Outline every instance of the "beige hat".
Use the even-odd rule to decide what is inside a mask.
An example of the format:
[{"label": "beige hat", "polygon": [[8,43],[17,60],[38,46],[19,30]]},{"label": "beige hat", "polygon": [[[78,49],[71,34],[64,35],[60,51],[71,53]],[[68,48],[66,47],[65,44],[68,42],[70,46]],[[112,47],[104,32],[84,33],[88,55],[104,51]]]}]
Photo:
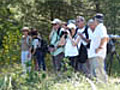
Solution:
[{"label": "beige hat", "polygon": [[24,27],[23,26],[22,31],[28,31],[29,33],[29,27]]}]

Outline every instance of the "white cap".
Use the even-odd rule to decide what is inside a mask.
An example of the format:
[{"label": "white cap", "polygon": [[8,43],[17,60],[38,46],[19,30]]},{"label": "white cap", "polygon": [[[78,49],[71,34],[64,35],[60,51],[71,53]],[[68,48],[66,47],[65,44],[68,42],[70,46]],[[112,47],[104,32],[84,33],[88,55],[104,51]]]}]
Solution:
[{"label": "white cap", "polygon": [[52,24],[60,24],[61,22],[61,20],[60,20],[56,18],[56,20],[55,18],[52,22]]},{"label": "white cap", "polygon": [[71,23],[66,26],[70,29],[76,29],[76,28],[75,24]]}]

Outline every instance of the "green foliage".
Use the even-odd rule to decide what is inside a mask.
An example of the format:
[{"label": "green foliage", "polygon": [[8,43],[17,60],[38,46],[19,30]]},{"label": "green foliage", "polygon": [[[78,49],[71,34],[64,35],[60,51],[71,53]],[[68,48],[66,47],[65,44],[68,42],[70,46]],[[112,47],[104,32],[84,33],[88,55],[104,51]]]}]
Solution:
[{"label": "green foliage", "polygon": [[1,49],[0,56],[0,63],[2,64],[6,64],[4,63],[8,64],[11,64],[17,61],[18,63],[20,60],[20,41],[21,35],[19,30],[15,30],[17,31],[12,32],[14,31],[9,31],[5,34],[7,35],[4,35],[2,42],[3,49]]},{"label": "green foliage", "polygon": [[[0,90],[19,90],[17,89],[22,90],[74,90],[72,89],[76,90],[80,90],[78,89],[85,90],[91,90],[93,87],[89,81],[89,79],[87,78],[82,74],[78,72],[76,73],[72,72],[74,73],[70,76],[72,77],[64,77],[64,71],[61,75],[61,77],[58,77],[56,74],[52,73],[45,72],[41,71],[41,72],[32,71],[31,73],[27,74],[23,74],[22,71],[21,66],[20,68],[18,64],[13,64],[12,67],[10,65],[7,69],[7,67],[5,68],[1,68],[6,70],[4,71],[2,71],[4,72],[0,74]],[[107,89],[108,90],[115,90],[113,89],[119,90],[120,87],[119,80],[120,79],[116,78],[114,79],[110,77],[109,80],[109,84],[105,84],[97,83],[97,82],[93,80],[94,81],[90,81],[95,85],[96,90],[98,89],[101,90]],[[5,72],[6,71],[8,72]]]}]

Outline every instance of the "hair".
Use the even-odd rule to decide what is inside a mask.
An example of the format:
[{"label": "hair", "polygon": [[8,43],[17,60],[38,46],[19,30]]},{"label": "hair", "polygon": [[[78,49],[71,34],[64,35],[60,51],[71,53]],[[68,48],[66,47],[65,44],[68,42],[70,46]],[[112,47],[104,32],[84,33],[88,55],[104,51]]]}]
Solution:
[{"label": "hair", "polygon": [[87,24],[88,26],[90,23],[94,23],[94,20],[92,19],[90,19]]},{"label": "hair", "polygon": [[77,19],[75,20],[79,20],[84,22],[85,24],[85,18],[82,16],[77,16]]},{"label": "hair", "polygon": [[37,30],[32,28],[30,34],[32,35],[30,36],[38,35],[38,31]]},{"label": "hair", "polygon": [[97,22],[99,23],[103,23],[103,20],[97,19],[96,17]]}]

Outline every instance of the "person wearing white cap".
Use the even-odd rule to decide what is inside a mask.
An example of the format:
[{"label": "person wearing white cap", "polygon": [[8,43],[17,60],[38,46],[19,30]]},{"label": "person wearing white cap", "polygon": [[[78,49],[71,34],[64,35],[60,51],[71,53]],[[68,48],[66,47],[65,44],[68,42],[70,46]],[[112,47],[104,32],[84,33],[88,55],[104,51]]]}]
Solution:
[{"label": "person wearing white cap", "polygon": [[29,32],[29,28],[27,27],[23,27],[22,31],[23,35],[21,41],[21,60],[24,73],[26,73],[28,70],[30,72],[31,67],[29,65],[27,68],[26,63],[30,63],[31,57],[30,49],[31,43],[31,38],[28,34]]},{"label": "person wearing white cap", "polygon": [[104,62],[106,55],[106,46],[108,41],[108,37],[106,28],[103,23],[103,14],[96,14],[96,16],[94,16],[93,20],[94,18],[94,21],[95,29],[92,35],[91,40],[90,49],[88,55],[89,60],[90,64],[90,70],[91,76],[96,77],[98,80],[106,83],[107,81],[107,75],[104,68]]},{"label": "person wearing white cap", "polygon": [[69,30],[67,30],[67,35],[65,47],[65,57],[68,57],[70,60],[70,64],[75,68],[73,69],[77,70],[77,64],[76,60],[77,62],[77,57],[79,53],[78,52],[77,46],[79,41],[80,41],[80,37],[77,35],[76,30],[76,26],[72,23],[68,24],[67,26]]},{"label": "person wearing white cap", "polygon": [[62,46],[60,44],[59,46],[60,39],[61,25],[61,20],[57,19],[54,19],[52,22],[53,28],[51,32],[49,37],[50,41],[50,45],[49,49],[52,56],[53,62],[53,64],[55,72],[60,71],[61,67],[61,60],[63,59],[64,55],[63,51],[64,51]]}]

